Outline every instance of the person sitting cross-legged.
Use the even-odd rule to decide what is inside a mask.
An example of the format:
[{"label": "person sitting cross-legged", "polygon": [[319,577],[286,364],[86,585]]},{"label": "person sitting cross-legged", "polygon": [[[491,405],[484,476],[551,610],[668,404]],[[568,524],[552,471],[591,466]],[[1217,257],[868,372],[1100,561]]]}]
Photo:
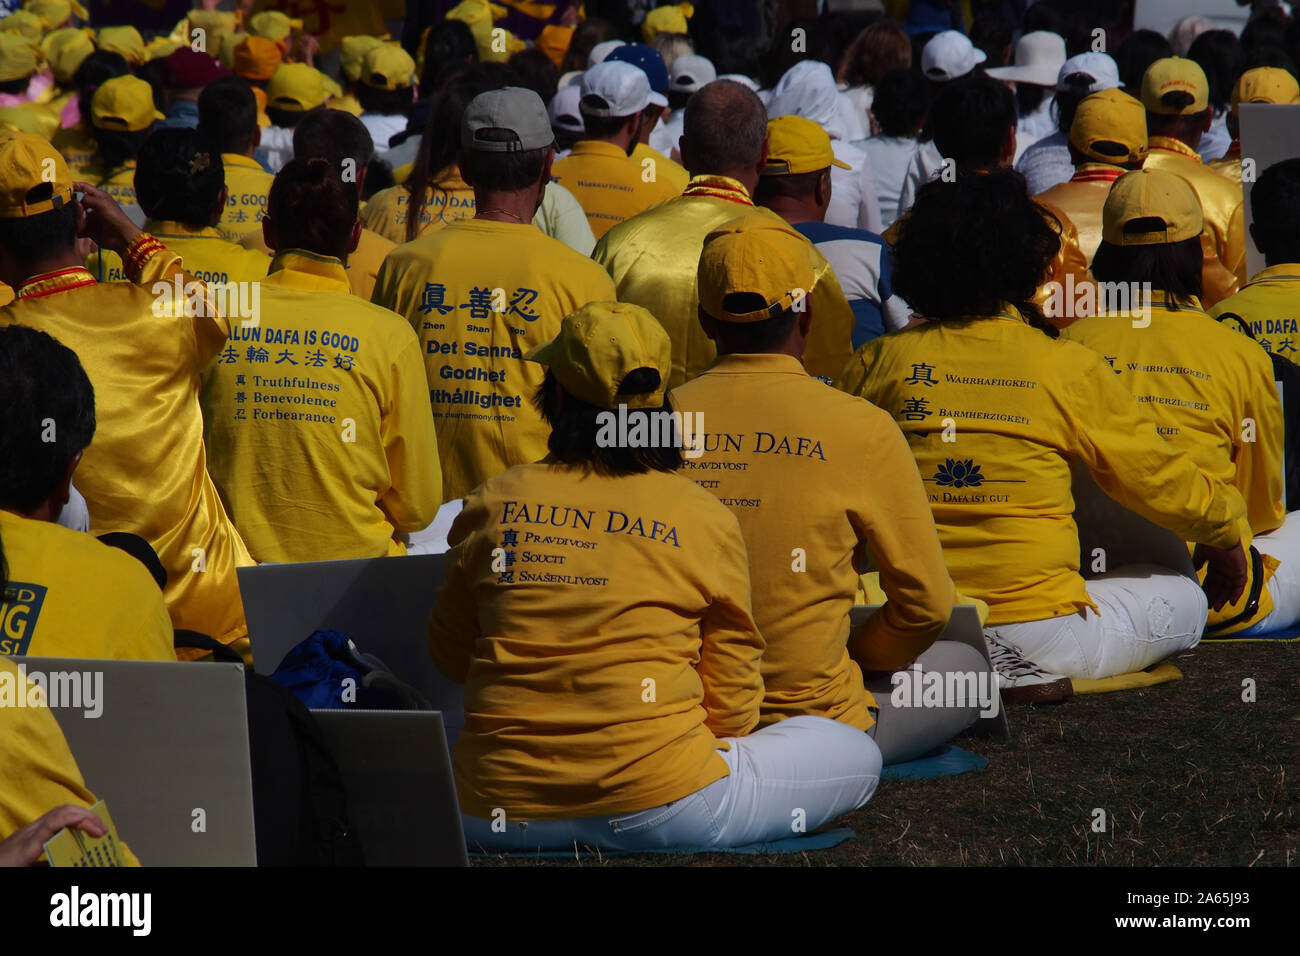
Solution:
[{"label": "person sitting cross-legged", "polygon": [[[715,497],[678,474],[683,450],[671,444],[647,447],[635,437],[672,409],[664,397],[672,357],[669,336],[648,310],[629,304],[595,301],[566,316],[555,339],[529,351],[530,359],[549,366],[536,398],[550,427],[548,458],[491,477],[470,494],[450,533],[445,583],[429,623],[429,645],[434,662],[449,679],[465,684],[465,726],[454,751],[457,786],[468,845],[494,852],[590,847],[608,850],[738,846],[812,830],[865,803],[877,787],[882,762],[877,744],[857,727],[818,716],[796,716],[761,730],[763,638],[753,620],[746,546],[736,518]],[[608,432],[619,417],[633,422],[622,435]]]}]

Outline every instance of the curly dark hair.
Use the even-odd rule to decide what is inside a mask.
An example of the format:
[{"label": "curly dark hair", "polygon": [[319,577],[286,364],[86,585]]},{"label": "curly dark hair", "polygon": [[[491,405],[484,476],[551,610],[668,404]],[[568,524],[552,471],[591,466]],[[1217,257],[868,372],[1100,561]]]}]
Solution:
[{"label": "curly dark hair", "polygon": [[1030,324],[1055,338],[1056,331],[1032,301],[1060,247],[1060,222],[1029,196],[1023,175],[1004,167],[987,173],[958,170],[955,181],[938,178],[919,189],[915,203],[900,223],[894,250],[893,288],[917,312],[932,321],[950,321],[962,317],[992,315],[1006,302],[1016,307]]}]

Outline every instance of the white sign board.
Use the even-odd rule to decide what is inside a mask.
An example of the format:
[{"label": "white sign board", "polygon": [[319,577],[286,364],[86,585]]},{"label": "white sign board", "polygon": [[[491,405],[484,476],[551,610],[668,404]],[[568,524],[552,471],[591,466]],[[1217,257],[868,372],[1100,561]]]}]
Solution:
[{"label": "white sign board", "polygon": [[1194,16],[1203,16],[1217,28],[1226,29],[1239,34],[1249,18],[1250,8],[1240,6],[1233,0],[1137,0],[1135,12],[1135,29],[1151,29],[1167,37],[1177,23],[1185,17]]},{"label": "white sign board", "polygon": [[1250,195],[1253,183],[1268,167],[1280,161],[1300,156],[1300,105],[1242,104],[1239,109],[1239,117],[1243,164],[1244,209],[1247,232],[1247,279],[1264,269],[1263,257],[1249,237],[1249,227],[1252,221],[1250,202]]}]

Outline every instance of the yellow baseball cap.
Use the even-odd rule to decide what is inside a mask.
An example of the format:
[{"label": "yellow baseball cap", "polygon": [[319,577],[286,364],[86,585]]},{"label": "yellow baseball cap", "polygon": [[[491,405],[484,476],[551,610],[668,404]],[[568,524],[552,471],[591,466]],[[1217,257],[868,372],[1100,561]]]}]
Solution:
[{"label": "yellow baseball cap", "polygon": [[85,7],[75,0],[28,0],[23,5],[23,9],[41,18],[46,23],[47,27],[62,27],[74,12],[81,21],[88,20],[88,13]]},{"label": "yellow baseball cap", "polygon": [[[722,224],[705,238],[697,271],[699,306],[706,314],[720,321],[738,323],[760,322],[781,315],[811,292],[816,282],[817,261],[813,245],[792,227],[772,217],[751,214]],[[757,297],[764,304],[759,308],[736,311],[743,303],[728,304],[729,297],[741,294]]]},{"label": "yellow baseball cap", "polygon": [[195,38],[193,31],[200,30],[203,42],[202,50],[217,59],[224,49],[234,46],[231,40],[238,26],[238,18],[234,12],[213,10],[191,10],[187,15],[187,30],[185,35],[192,43]]},{"label": "yellow baseball cap", "polygon": [[330,79],[314,68],[302,63],[284,63],[277,68],[268,85],[267,94],[269,108],[295,112],[303,112],[322,106],[331,93]]},{"label": "yellow baseball cap", "polygon": [[0,32],[15,33],[34,45],[38,45],[49,25],[44,19],[27,10],[19,10],[0,20]]},{"label": "yellow baseball cap", "polygon": [[369,51],[384,44],[383,40],[377,37],[368,35],[356,35],[343,37],[340,42],[340,69],[348,81],[354,83],[358,81],[362,67],[362,62]]},{"label": "yellow baseball cap", "polygon": [[414,82],[415,63],[409,54],[398,45],[381,45],[372,49],[365,54],[359,76],[359,82],[374,89],[393,91],[410,87]]},{"label": "yellow baseball cap", "polygon": [[[73,177],[61,154],[45,138],[29,133],[16,132],[0,134],[0,170],[4,171],[0,179],[0,218],[11,219],[31,217],[61,207],[73,200]],[[47,183],[53,184],[52,194],[28,201],[32,191]]]},{"label": "yellow baseball cap", "polygon": [[1070,129],[1069,142],[1082,154],[1096,161],[1118,165],[1143,161],[1149,150],[1145,108],[1139,100],[1118,89],[1107,89],[1089,95],[1083,99],[1078,107]]},{"label": "yellow baseball cap", "polygon": [[662,32],[684,34],[688,32],[687,20],[693,16],[694,8],[688,1],[669,6],[661,6],[649,11],[645,16],[642,23],[642,33],[644,41],[648,44],[652,43],[656,35]]},{"label": "yellow baseball cap", "polygon": [[[1209,84],[1203,69],[1193,60],[1174,56],[1160,59],[1151,64],[1142,78],[1141,101],[1149,112],[1164,115],[1190,115],[1202,112],[1208,108]],[[1163,104],[1162,98],[1172,92],[1185,92],[1193,97],[1192,103],[1180,109]]]},{"label": "yellow baseball cap", "polygon": [[0,82],[7,82],[26,78],[37,72],[40,66],[41,56],[39,47],[35,46],[18,33],[12,32],[6,33],[0,32]]},{"label": "yellow baseball cap", "polygon": [[847,169],[852,168],[835,158],[829,136],[820,125],[800,116],[789,114],[767,121],[767,131],[769,146],[767,164],[762,171],[762,175],[797,175],[819,171],[833,165]]},{"label": "yellow baseball cap", "polygon": [[137,66],[143,64],[147,58],[145,43],[139,31],[134,26],[107,26],[100,29],[98,36],[99,49],[120,53],[130,64]]},{"label": "yellow baseball cap", "polygon": [[59,125],[58,116],[34,104],[29,104],[18,106],[0,106],[0,130],[11,132],[23,132],[40,136],[48,140]]},{"label": "yellow baseball cap", "polygon": [[291,18],[279,11],[270,10],[258,13],[250,18],[247,29],[250,34],[279,42],[287,39],[294,30],[303,30],[303,20],[299,18]]},{"label": "yellow baseball cap", "polygon": [[[1174,243],[1194,238],[1201,234],[1204,227],[1203,212],[1196,194],[1186,182],[1173,174],[1158,170],[1141,169],[1127,172],[1119,177],[1112,186],[1103,208],[1103,240],[1117,246],[1152,245]],[[1160,219],[1165,227],[1142,233],[1125,232],[1123,227],[1136,219]]]},{"label": "yellow baseball cap", "polygon": [[51,68],[57,82],[62,85],[70,84],[77,69],[95,49],[93,31],[88,28],[61,28],[48,33],[41,43],[41,49]]},{"label": "yellow baseball cap", "polygon": [[[599,408],[614,409],[623,404],[630,408],[662,408],[671,365],[671,341],[663,327],[649,311],[636,304],[614,302],[591,302],[563,318],[560,332],[554,340],[531,348],[524,358],[548,366],[564,389],[581,400]],[[660,384],[653,392],[636,395],[619,395],[619,386],[631,371],[649,367],[659,371]]]},{"label": "yellow baseball cap", "polygon": [[239,76],[251,81],[266,81],[272,78],[283,61],[284,49],[279,43],[263,37],[247,35],[234,47],[233,62],[233,72]]},{"label": "yellow baseball cap", "polygon": [[156,109],[152,87],[145,81],[129,74],[107,80],[95,90],[91,103],[91,120],[93,125],[99,128],[130,132],[138,132],[149,128],[154,122],[166,118]]},{"label": "yellow baseball cap", "polygon": [[1292,105],[1300,103],[1300,83],[1285,69],[1266,67],[1261,67],[1245,71],[1234,86],[1231,96],[1231,109],[1235,113],[1241,103],[1261,103],[1285,105]]}]

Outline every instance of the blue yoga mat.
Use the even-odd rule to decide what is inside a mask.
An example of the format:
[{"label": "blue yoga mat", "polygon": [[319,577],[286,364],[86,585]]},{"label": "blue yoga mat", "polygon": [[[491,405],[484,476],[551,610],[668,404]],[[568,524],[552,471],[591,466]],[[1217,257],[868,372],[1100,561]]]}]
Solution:
[{"label": "blue yoga mat", "polygon": [[1300,640],[1300,625],[1265,633],[1248,635],[1237,634],[1218,637],[1208,634],[1203,635],[1202,643],[1260,642],[1278,642],[1285,643]]},{"label": "blue yoga mat", "polygon": [[855,837],[855,832],[848,828],[838,828],[830,830],[795,836],[772,842],[751,844],[739,847],[725,848],[704,846],[630,851],[614,850],[597,852],[593,850],[573,850],[491,852],[483,853],[471,848],[470,855],[483,857],[498,856],[513,858],[546,859],[594,859],[598,857],[621,857],[654,854],[691,854],[708,853],[754,855],[781,855],[828,849]]},{"label": "blue yoga mat", "polygon": [[983,769],[988,765],[988,759],[953,745],[944,745],[921,757],[904,763],[886,766],[882,773],[882,781],[921,780],[947,776],[952,776]]}]

